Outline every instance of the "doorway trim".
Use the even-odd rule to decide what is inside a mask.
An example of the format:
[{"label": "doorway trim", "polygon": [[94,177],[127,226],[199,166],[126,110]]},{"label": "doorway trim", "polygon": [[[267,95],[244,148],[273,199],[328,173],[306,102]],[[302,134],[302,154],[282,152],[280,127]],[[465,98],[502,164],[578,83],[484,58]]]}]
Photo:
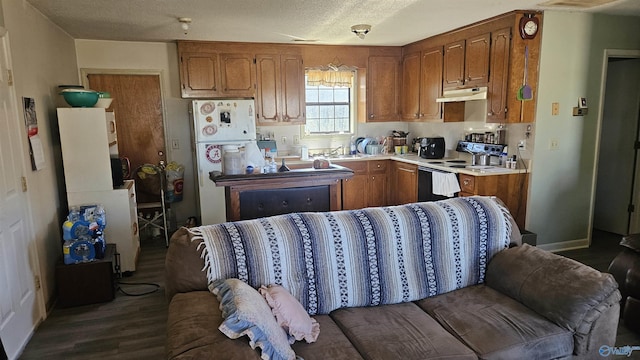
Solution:
[{"label": "doorway trim", "polygon": [[167,111],[165,101],[165,93],[163,85],[164,79],[164,71],[160,69],[116,69],[94,68],[80,68],[82,85],[86,88],[89,88],[89,84],[88,75],[95,74],[118,75],[155,75],[159,76],[159,81],[162,112],[162,119],[164,132],[165,150],[165,158],[168,164],[170,160],[169,142],[167,124]]},{"label": "doorway trim", "polygon": [[605,97],[608,67],[609,59],[614,58],[640,59],[640,50],[605,49],[604,48],[602,67],[600,87],[599,106],[599,110],[597,119],[594,155],[594,164],[592,176],[592,180],[590,204],[589,222],[588,231],[588,246],[591,246],[593,232],[597,179],[598,175],[599,159],[601,140],[602,125],[604,113]]}]

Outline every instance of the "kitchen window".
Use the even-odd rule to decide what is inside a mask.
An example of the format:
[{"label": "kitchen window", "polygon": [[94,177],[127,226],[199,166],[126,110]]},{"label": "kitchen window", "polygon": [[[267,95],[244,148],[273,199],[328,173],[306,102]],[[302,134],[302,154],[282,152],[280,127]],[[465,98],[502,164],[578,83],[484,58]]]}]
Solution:
[{"label": "kitchen window", "polygon": [[336,72],[313,70],[308,70],[305,76],[306,92],[306,116],[305,135],[325,135],[348,134],[353,133],[355,116],[354,101],[354,88],[355,71],[340,71]]}]

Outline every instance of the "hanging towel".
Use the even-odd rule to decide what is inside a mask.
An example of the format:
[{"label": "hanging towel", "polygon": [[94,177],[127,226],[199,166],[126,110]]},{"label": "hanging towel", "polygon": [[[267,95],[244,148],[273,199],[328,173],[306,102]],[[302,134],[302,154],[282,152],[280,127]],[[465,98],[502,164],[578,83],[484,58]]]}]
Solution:
[{"label": "hanging towel", "polygon": [[461,191],[456,175],[453,173],[448,173],[433,171],[432,174],[432,191],[434,195],[440,195],[449,197],[453,197],[455,193]]}]

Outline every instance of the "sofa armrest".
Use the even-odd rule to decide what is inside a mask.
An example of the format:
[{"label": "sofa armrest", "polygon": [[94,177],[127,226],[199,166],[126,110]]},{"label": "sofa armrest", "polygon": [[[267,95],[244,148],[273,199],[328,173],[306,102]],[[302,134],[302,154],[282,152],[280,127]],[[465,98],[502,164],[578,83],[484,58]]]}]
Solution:
[{"label": "sofa armrest", "polygon": [[[589,338],[596,322],[601,314],[610,314],[609,308],[617,305],[621,298],[616,281],[611,274],[603,273],[571,259],[525,244],[502,251],[493,257],[487,268],[486,284],[498,291],[515,299],[560,326],[574,332],[574,354],[579,355],[588,350]],[[614,345],[617,326],[617,318],[611,322],[612,328],[606,330],[613,334],[609,345]]]},{"label": "sofa armrest", "polygon": [[165,295],[169,302],[176,293],[204,290],[208,291],[208,282],[206,274],[203,270],[205,263],[201,257],[202,247],[198,248],[202,240],[191,241],[192,236],[187,229],[183,227],[177,230],[171,237],[165,260]]}]

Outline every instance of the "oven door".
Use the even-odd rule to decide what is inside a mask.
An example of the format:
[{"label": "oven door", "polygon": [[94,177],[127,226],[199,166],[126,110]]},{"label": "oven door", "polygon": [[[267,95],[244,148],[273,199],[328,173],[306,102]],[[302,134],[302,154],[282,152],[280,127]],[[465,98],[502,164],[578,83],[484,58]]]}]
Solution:
[{"label": "oven door", "polygon": [[442,195],[437,195],[433,194],[433,185],[432,172],[445,172],[421,166],[418,169],[418,202],[435,201],[442,200],[450,198]]}]

